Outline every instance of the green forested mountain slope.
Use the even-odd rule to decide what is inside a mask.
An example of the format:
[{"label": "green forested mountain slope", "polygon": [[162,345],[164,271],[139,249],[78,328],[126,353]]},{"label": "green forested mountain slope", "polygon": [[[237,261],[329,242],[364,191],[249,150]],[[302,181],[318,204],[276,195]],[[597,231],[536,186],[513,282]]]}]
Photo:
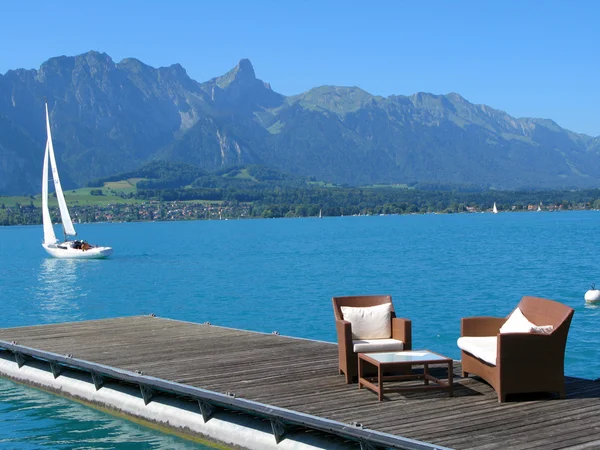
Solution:
[{"label": "green forested mountain slope", "polygon": [[313,176],[321,180],[354,185],[385,183],[435,183],[474,184],[486,188],[506,189],[529,188],[579,188],[600,186],[600,139],[573,133],[546,119],[515,118],[485,105],[473,105],[457,94],[437,95],[419,93],[409,96],[376,97],[356,87],[321,86],[291,97],[282,96],[256,77],[251,62],[244,59],[228,73],[202,83],[191,79],[179,64],[156,69],[130,57],[116,64],[106,53],[90,52],[78,56],[51,58],[37,70],[12,70],[0,76],[0,194],[39,193],[45,137],[43,100],[48,99],[60,174],[66,187],[83,185],[91,180],[133,170],[155,159],[192,163],[208,171],[244,164],[259,164],[296,175]]}]

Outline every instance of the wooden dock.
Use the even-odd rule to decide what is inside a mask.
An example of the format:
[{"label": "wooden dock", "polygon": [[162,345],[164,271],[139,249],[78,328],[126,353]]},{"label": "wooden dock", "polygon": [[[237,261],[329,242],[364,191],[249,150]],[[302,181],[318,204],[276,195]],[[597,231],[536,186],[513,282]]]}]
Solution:
[{"label": "wooden dock", "polygon": [[492,388],[476,378],[460,378],[460,363],[455,364],[455,396],[450,398],[446,392],[420,392],[387,395],[382,403],[373,392],[344,383],[344,376],[338,374],[336,344],[292,338],[146,316],[4,329],[0,329],[0,348],[26,359],[27,351],[14,351],[18,347],[34,349],[78,361],[84,361],[209,391],[312,416],[316,423],[322,419],[348,424],[359,423],[365,428],[354,425],[357,430],[370,430],[455,449],[519,449],[600,448],[600,382],[567,377],[567,399],[560,400],[545,396],[520,396],[500,405]]}]

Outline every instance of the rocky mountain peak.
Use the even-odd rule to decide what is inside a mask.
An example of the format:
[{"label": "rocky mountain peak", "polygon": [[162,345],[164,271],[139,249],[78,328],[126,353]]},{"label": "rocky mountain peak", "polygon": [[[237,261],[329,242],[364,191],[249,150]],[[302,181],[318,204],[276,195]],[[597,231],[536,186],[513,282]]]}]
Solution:
[{"label": "rocky mountain peak", "polygon": [[249,59],[241,59],[235,69],[237,73],[237,78],[248,79],[256,79],[254,68]]},{"label": "rocky mountain peak", "polygon": [[62,56],[51,58],[42,64],[38,72],[38,81],[45,82],[54,79],[54,77],[64,77],[68,74],[79,74],[86,73],[91,76],[95,76],[100,73],[110,72],[115,70],[116,66],[111,57],[105,53],[101,53],[96,51],[89,51],[89,52],[73,56]]},{"label": "rocky mountain peak", "polygon": [[91,70],[102,71],[108,70],[108,71],[112,70],[116,68],[116,66],[112,59],[108,54],[95,51],[93,50],[83,54],[77,55],[73,58],[75,66],[86,67],[90,68]]},{"label": "rocky mountain peak", "polygon": [[228,87],[234,83],[247,85],[255,82],[256,78],[255,71],[249,59],[241,59],[237,65],[223,76],[216,78],[216,84],[223,89]]},{"label": "rocky mountain peak", "polygon": [[466,104],[470,104],[464,97],[459,94],[455,92],[450,92],[452,93],[448,93],[446,96],[449,100],[454,102]]},{"label": "rocky mountain peak", "polygon": [[171,65],[170,65],[168,69],[173,73],[184,76],[187,76],[187,72],[185,68],[178,63],[176,63]]},{"label": "rocky mountain peak", "polygon": [[141,61],[135,58],[126,58],[122,60],[116,65],[121,69],[125,69],[132,72],[143,72],[148,71],[153,69],[149,66]]},{"label": "rocky mountain peak", "polygon": [[207,82],[203,83],[203,89],[211,96],[212,100],[223,106],[227,104],[227,109],[235,105],[235,111],[238,113],[242,112],[246,113],[251,112],[257,107],[264,108],[269,108],[279,106],[283,101],[283,96],[273,91],[270,85],[256,78],[255,71],[249,59],[241,59],[235,67],[225,74],[219,77],[214,78]]},{"label": "rocky mountain peak", "polygon": [[76,59],[84,59],[89,62],[91,61],[103,63],[112,63],[112,59],[109,55],[104,52],[100,52],[93,50],[91,50],[86,53],[79,55],[75,56]]}]

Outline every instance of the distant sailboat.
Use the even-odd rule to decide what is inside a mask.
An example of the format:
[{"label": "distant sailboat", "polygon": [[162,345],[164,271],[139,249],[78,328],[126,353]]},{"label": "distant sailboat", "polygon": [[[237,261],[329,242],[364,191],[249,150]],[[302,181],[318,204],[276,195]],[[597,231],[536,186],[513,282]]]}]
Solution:
[{"label": "distant sailboat", "polygon": [[[54,153],[49,120],[48,107],[46,102],[45,107],[46,117],[47,139],[44,158],[42,181],[42,213],[44,236],[44,241],[42,245],[47,252],[52,256],[56,258],[87,259],[95,259],[108,257],[113,251],[111,247],[101,247],[90,245],[86,241],[78,240],[68,241],[66,236],[73,236],[77,235],[72,222],[65,200],[59,177]],[[56,238],[48,207],[48,167],[49,161],[51,167],[56,196],[58,202],[63,229],[65,237],[65,241],[61,242]]]},{"label": "distant sailboat", "polygon": [[491,211],[495,214],[498,214],[498,210],[495,201],[493,205],[493,210]]},{"label": "distant sailboat", "polygon": [[540,202],[540,204],[538,206],[537,211],[542,211],[542,202]]},{"label": "distant sailboat", "polygon": [[322,211],[320,208],[319,215],[319,216],[317,217],[322,218]]}]

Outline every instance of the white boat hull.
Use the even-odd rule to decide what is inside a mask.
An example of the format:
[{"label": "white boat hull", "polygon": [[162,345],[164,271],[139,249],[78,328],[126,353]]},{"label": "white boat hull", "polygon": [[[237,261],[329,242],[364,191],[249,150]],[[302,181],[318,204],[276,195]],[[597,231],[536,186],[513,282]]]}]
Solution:
[{"label": "white boat hull", "polygon": [[72,248],[71,246],[60,244],[42,244],[42,245],[48,254],[55,258],[64,259],[100,259],[109,257],[113,253],[113,249],[110,247],[95,247],[85,250]]},{"label": "white boat hull", "polygon": [[600,302],[600,290],[593,289],[587,291],[584,296],[585,301],[589,303],[593,303]]}]

